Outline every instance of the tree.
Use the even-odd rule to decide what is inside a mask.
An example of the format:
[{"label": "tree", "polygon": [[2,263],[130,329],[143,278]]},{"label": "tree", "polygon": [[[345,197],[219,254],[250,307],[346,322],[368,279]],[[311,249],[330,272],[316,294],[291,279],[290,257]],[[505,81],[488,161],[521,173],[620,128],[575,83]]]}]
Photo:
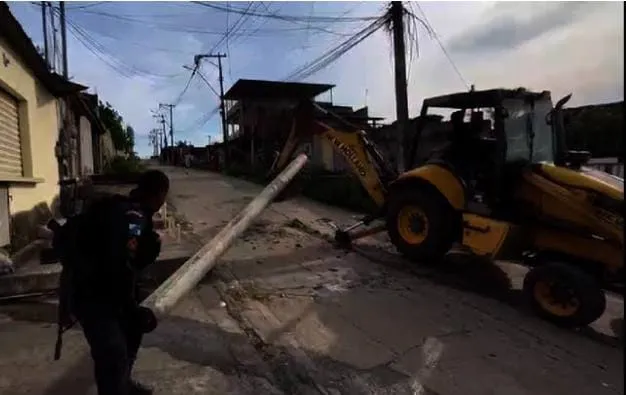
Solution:
[{"label": "tree", "polygon": [[620,102],[596,105],[591,105],[572,108],[568,108],[564,110],[564,118],[567,135],[567,144],[569,149],[576,150],[585,150],[590,151],[593,157],[623,157],[623,109],[624,101]]},{"label": "tree", "polygon": [[99,116],[103,124],[110,133],[113,144],[116,150],[119,150],[129,154],[133,152],[134,146],[134,130],[130,125],[124,126],[124,122],[122,116],[107,102],[105,103],[99,102]]}]

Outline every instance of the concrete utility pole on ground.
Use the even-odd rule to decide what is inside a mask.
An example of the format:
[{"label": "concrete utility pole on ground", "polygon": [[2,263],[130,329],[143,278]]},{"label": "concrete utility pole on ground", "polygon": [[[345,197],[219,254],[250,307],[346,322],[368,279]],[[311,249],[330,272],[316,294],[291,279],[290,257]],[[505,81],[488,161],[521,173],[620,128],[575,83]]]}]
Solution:
[{"label": "concrete utility pole on ground", "polygon": [[242,234],[273,200],[289,183],[308,161],[308,157],[304,154],[300,154],[258,195],[215,236],[181,266],[168,278],[147,298],[141,304],[150,308],[159,316],[166,314],[186,295],[194,288],[217,263],[218,258],[222,256],[232,244],[236,238]]},{"label": "concrete utility pole on ground", "polygon": [[397,115],[396,130],[396,142],[397,146],[396,157],[398,172],[400,173],[404,172],[407,166],[405,162],[406,150],[409,145],[407,129],[408,123],[408,108],[407,87],[406,64],[404,34],[404,20],[405,10],[401,1],[392,1],[391,10],[394,49],[395,79],[396,111]]},{"label": "concrete utility pole on ground", "polygon": [[220,111],[222,126],[224,149],[224,163],[227,167],[229,154],[228,147],[228,133],[226,123],[226,119],[224,97],[223,75],[222,58],[227,58],[226,54],[219,54],[199,54],[194,57],[194,63],[196,68],[198,68],[202,59],[207,58],[217,58],[218,62],[219,81],[220,87]]}]

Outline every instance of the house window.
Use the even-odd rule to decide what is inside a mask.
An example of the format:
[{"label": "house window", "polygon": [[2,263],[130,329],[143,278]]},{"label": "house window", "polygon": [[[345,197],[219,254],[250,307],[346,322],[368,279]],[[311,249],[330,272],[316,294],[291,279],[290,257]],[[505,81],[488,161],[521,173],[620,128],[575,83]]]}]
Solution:
[{"label": "house window", "polygon": [[22,177],[23,173],[20,132],[19,131],[19,103],[15,98],[0,88],[0,179],[2,176],[15,177]]}]

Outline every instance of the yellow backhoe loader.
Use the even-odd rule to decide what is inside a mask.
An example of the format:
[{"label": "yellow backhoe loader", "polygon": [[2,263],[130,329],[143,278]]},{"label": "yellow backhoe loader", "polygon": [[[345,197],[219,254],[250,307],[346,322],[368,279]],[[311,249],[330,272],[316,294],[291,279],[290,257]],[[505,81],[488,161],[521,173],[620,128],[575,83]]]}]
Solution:
[{"label": "yellow backhoe loader", "polygon": [[[538,315],[560,325],[572,327],[587,325],[601,316],[606,304],[604,289],[609,285],[623,285],[623,179],[584,167],[590,153],[567,150],[561,109],[571,96],[566,96],[553,106],[550,92],[533,93],[523,89],[495,89],[451,94],[424,100],[415,135],[410,147],[405,147],[408,171],[398,175],[365,132],[309,101],[298,106],[291,132],[273,167],[274,171],[282,168],[297,151],[302,137],[317,134],[345,158],[371,198],[378,205],[378,210],[352,226],[336,231],[336,241],[346,243],[381,229],[356,230],[382,218],[389,237],[400,253],[415,262],[438,262],[456,243],[469,252],[492,259],[521,262],[531,267],[524,280],[524,291]],[[451,113],[449,121],[444,121],[443,112]],[[433,108],[442,114],[429,113]]]}]

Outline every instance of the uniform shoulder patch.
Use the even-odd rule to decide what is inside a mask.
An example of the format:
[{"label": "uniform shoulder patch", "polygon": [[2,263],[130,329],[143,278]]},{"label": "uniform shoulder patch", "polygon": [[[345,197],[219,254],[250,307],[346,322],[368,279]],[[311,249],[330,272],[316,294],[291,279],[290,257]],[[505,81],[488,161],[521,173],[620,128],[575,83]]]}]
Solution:
[{"label": "uniform shoulder patch", "polygon": [[144,222],[144,218],[143,214],[138,211],[134,210],[127,210],[126,214],[128,221],[128,231],[130,237],[137,237],[141,235]]}]

